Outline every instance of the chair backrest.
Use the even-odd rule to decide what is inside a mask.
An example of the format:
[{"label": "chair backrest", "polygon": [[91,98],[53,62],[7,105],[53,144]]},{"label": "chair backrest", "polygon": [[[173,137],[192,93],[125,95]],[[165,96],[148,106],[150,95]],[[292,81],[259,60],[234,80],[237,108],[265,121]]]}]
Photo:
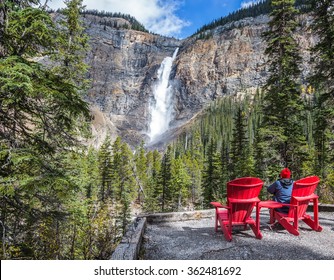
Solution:
[{"label": "chair backrest", "polygon": [[227,198],[228,204],[232,210],[232,221],[237,222],[242,222],[250,216],[255,204],[254,202],[248,203],[230,203],[229,199],[236,199],[241,202],[246,199],[257,198],[261,190],[263,185],[263,181],[261,179],[253,177],[244,177],[242,178],[238,178],[231,181],[227,183]]},{"label": "chair backrest", "polygon": [[[319,177],[315,176],[309,176],[296,181],[294,183],[292,191],[290,204],[295,205],[297,204],[297,199],[296,201],[295,197],[305,197],[313,194],[318,185],[320,181]],[[299,203],[298,212],[298,217],[302,217],[305,213],[307,209],[309,202],[310,201],[307,201]],[[294,211],[293,207],[290,207],[288,215],[290,217],[294,217]]]}]

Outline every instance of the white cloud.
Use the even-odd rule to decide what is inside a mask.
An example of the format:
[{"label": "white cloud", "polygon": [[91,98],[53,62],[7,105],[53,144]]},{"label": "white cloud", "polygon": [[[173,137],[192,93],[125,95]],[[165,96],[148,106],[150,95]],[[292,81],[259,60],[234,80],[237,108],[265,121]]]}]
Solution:
[{"label": "white cloud", "polygon": [[261,0],[255,0],[251,1],[243,1],[241,4],[241,8],[246,8],[255,4],[261,2]]},{"label": "white cloud", "polygon": [[[189,25],[189,22],[177,17],[176,12],[182,4],[182,0],[84,0],[83,3],[88,10],[91,9],[103,10],[111,12],[120,12],[125,14],[129,14],[134,17],[148,29],[149,31],[163,35],[170,36],[178,36],[181,32],[182,28]],[[56,9],[60,7],[64,7],[62,0],[54,0],[48,3],[50,7]]]}]

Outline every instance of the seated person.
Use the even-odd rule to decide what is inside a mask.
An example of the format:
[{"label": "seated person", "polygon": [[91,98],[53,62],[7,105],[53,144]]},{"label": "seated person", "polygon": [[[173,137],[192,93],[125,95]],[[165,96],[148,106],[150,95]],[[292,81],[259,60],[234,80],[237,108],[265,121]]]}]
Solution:
[{"label": "seated person", "polygon": [[[280,174],[280,178],[268,187],[267,186],[267,191],[272,194],[274,195],[273,200],[278,202],[281,203],[289,204],[290,202],[293,185],[294,181],[291,178],[291,172],[288,168],[284,168],[281,172]],[[279,212],[288,213],[289,209],[288,205],[277,209],[274,209]]]}]

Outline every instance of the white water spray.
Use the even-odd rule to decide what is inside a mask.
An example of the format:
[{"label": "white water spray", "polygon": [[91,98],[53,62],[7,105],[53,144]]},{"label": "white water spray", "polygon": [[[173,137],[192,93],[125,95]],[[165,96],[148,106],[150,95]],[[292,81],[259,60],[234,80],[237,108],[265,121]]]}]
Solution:
[{"label": "white water spray", "polygon": [[154,88],[154,95],[155,103],[150,105],[151,117],[151,121],[150,125],[149,136],[151,141],[168,130],[169,126],[172,116],[172,108],[173,110],[172,101],[172,87],[168,85],[170,73],[172,68],[173,62],[174,61],[178,51],[178,47],[174,52],[173,56],[164,58],[158,71],[158,80]]}]

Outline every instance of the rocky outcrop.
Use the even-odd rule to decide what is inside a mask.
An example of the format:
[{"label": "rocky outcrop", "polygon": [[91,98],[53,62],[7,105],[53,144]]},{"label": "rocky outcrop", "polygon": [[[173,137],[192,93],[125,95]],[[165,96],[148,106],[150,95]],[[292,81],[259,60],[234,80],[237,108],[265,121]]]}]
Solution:
[{"label": "rocky outcrop", "polygon": [[[268,74],[267,59],[264,51],[266,46],[261,36],[266,29],[269,20],[268,16],[262,16],[255,18],[249,18],[222,26],[210,31],[212,35],[209,39],[202,40],[194,38],[189,38],[182,41],[157,35],[132,30],[112,28],[103,24],[107,20],[118,20],[124,21],[124,19],[107,19],[94,16],[86,15],[85,20],[88,35],[90,36],[91,48],[87,61],[91,67],[88,75],[93,84],[86,99],[91,103],[93,115],[100,120],[94,122],[99,124],[94,126],[95,136],[95,145],[99,145],[106,134],[121,135],[130,145],[136,145],[143,139],[147,140],[147,134],[150,117],[150,104],[153,100],[153,88],[157,75],[157,71],[163,59],[167,56],[171,56],[176,48],[180,47],[171,75],[170,83],[173,87],[174,95],[174,120],[171,124],[174,128],[184,124],[197,113],[209,102],[227,94],[232,94],[247,90],[252,91],[264,84]],[[308,62],[310,58],[309,47],[314,44],[314,40],[308,28],[311,20],[309,16],[303,14],[300,18],[300,27],[295,36],[300,43],[303,60],[303,80],[310,70]],[[120,22],[119,26],[125,23]]]},{"label": "rocky outcrop", "polygon": [[[260,16],[256,18],[249,18],[222,26],[211,31],[211,38],[202,40],[189,39],[183,43],[178,56],[176,69],[173,79],[178,86],[175,93],[177,110],[175,116],[175,124],[177,125],[187,120],[193,116],[195,112],[201,109],[203,104],[227,94],[236,94],[240,92],[248,91],[252,92],[265,84],[268,74],[267,56],[264,53],[266,45],[262,37],[263,32],[267,30],[268,16]],[[300,27],[296,33],[296,38],[301,47],[301,54],[303,58],[303,80],[308,75],[310,55],[309,50],[310,46],[314,44],[314,39],[307,28],[311,21],[310,17],[304,15],[300,17]]]}]

